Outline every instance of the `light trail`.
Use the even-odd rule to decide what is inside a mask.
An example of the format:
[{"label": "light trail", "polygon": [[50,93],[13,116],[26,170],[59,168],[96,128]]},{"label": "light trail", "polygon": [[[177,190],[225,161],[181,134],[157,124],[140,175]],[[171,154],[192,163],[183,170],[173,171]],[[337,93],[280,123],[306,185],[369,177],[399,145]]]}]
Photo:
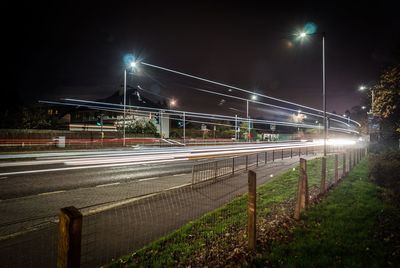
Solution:
[{"label": "light trail", "polygon": [[[217,120],[224,120],[234,122],[236,118],[231,116],[219,115],[203,113],[191,112],[176,110],[163,109],[146,107],[136,106],[131,106],[127,105],[128,108],[140,109],[147,110],[158,111],[163,110],[166,114],[170,115],[169,113],[175,115],[179,115],[185,113],[189,117],[195,117],[212,119]],[[256,119],[251,119],[252,123],[267,124],[273,124],[277,125],[307,128],[320,129],[320,127],[314,125],[294,123],[281,121],[264,120]],[[82,100],[74,99],[64,99],[67,101],[76,102],[80,104],[66,103],[61,102],[57,104],[63,105],[76,106],[84,106],[89,108],[92,106],[88,104],[81,104],[84,103],[97,104],[113,106],[122,107],[124,105],[116,104],[99,102]],[[340,128],[336,128],[335,130],[340,132],[349,133],[353,133],[358,134],[359,132],[355,130],[346,129]],[[248,121],[248,118],[236,117],[240,121]],[[93,106],[97,109],[102,109],[98,106]],[[43,103],[49,103],[46,101],[40,101]],[[56,104],[56,102],[51,102],[52,104]]]},{"label": "light trail", "polygon": [[[267,103],[261,102],[255,100],[251,100],[251,101],[245,98],[234,96],[233,96],[226,94],[212,91],[194,87],[190,87],[196,90],[211,94],[222,96],[229,98],[238,99],[238,100],[247,101],[265,106],[267,106],[275,108],[289,111],[293,112],[298,113],[298,110],[280,106],[275,105]],[[323,115],[302,111],[301,113],[304,114],[313,116],[323,118]],[[336,119],[330,118],[331,121],[334,121],[345,125],[349,127],[350,125],[342,121]]]},{"label": "light trail", "polygon": [[[281,102],[295,106],[323,113],[323,111],[310,107],[295,103],[277,98],[254,92],[234,86],[214,81],[196,76],[181,72],[167,68],[148,63],[142,62],[140,62],[141,64],[158,69],[170,72],[177,74],[195,79],[213,84],[236,90],[250,94],[274,100],[275,101]],[[335,114],[327,112],[326,114],[340,118],[345,120],[346,118],[342,116]],[[361,126],[358,122],[351,119],[349,120]]]},{"label": "light trail", "polygon": [[[268,144],[246,144],[234,146],[190,148],[181,149],[173,152],[167,151],[163,153],[159,152],[155,154],[152,152],[141,152],[137,153],[133,152],[129,156],[125,155],[111,156],[109,155],[86,158],[79,157],[75,159],[63,159],[62,162],[65,167],[48,168],[44,169],[8,172],[0,173],[0,177],[4,177],[13,175],[30,174],[52,172],[99,168],[129,166],[143,164],[157,164],[199,159],[214,158],[218,158],[255,153],[259,152],[294,148],[317,147],[323,145],[323,140],[304,143]],[[328,140],[328,144],[337,145],[335,146],[343,145],[350,146],[356,142],[344,139],[340,140]],[[50,164],[48,163],[60,164],[60,159],[54,160],[37,160],[37,165]],[[6,167],[7,163],[3,163],[1,167]],[[31,161],[27,166],[31,166],[33,162]],[[10,166],[16,166],[12,163],[8,163]],[[20,166],[24,166],[23,161]]]}]

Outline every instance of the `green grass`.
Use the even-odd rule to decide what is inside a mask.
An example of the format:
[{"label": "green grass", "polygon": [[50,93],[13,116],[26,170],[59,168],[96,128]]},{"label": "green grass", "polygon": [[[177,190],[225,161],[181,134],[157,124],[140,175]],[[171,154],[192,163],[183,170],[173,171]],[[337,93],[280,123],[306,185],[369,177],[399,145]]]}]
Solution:
[{"label": "green grass", "polygon": [[[247,194],[243,194],[226,205],[203,216],[199,219],[191,222],[185,225],[176,231],[149,244],[132,255],[126,256],[117,261],[110,264],[110,267],[128,266],[129,267],[157,267],[174,266],[179,263],[190,261],[193,257],[193,253],[206,246],[216,242],[228,232],[235,230],[246,228],[247,218]],[[274,178],[257,189],[257,209],[259,217],[266,216],[270,211],[270,207],[274,204],[279,203],[294,197],[297,188],[298,176],[298,169],[296,168]],[[320,171],[321,159],[316,159],[308,162],[309,186],[320,184]]]},{"label": "green grass", "polygon": [[367,161],[363,160],[338,187],[334,189],[324,201],[306,211],[302,216],[302,224],[294,230],[293,238],[290,242],[273,244],[265,255],[257,257],[254,261],[257,267],[266,265],[284,267],[382,267],[386,265],[387,256],[384,242],[376,237],[376,224],[377,216],[384,210],[394,211],[395,209],[381,200],[380,195],[382,190],[368,179],[368,170]]}]

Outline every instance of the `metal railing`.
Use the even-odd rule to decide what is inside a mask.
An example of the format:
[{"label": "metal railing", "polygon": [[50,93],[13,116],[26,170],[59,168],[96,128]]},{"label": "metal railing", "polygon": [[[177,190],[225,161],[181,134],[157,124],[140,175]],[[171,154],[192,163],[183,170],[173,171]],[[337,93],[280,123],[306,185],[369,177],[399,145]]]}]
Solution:
[{"label": "metal railing", "polygon": [[[269,162],[273,162],[277,160],[282,160],[286,158],[300,157],[302,155],[315,154],[322,152],[323,146],[298,146],[296,147],[288,148],[288,147],[269,149],[255,153],[226,158],[193,165],[192,172],[192,185],[216,179],[221,177],[234,175],[237,172],[242,171],[254,166],[265,165]],[[339,151],[342,148],[330,146],[330,152]]]}]

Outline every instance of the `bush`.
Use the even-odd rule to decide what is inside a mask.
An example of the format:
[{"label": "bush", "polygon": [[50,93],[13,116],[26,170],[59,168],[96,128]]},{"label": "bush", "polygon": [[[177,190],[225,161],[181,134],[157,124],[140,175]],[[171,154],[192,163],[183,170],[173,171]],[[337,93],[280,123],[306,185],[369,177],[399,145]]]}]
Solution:
[{"label": "bush", "polygon": [[400,176],[398,172],[400,171],[400,150],[389,150],[376,154],[370,154],[370,175],[375,181],[378,185],[387,189],[394,199],[400,201]]}]

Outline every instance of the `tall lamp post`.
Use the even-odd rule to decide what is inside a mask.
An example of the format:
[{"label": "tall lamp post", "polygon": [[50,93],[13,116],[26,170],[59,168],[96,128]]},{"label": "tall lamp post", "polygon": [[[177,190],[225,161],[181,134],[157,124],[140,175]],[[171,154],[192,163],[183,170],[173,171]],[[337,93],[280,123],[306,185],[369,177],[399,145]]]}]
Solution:
[{"label": "tall lamp post", "polygon": [[359,91],[364,91],[368,89],[371,91],[371,104],[369,113],[371,114],[373,113],[374,99],[374,89],[372,88],[368,88],[365,86],[360,86],[359,89]]},{"label": "tall lamp post", "polygon": [[[123,144],[124,148],[126,144],[126,90],[127,82],[126,84],[127,76],[127,68],[125,68],[124,71],[124,92],[123,109]],[[136,62],[132,61],[129,65],[129,67],[133,69],[137,66]]]},{"label": "tall lamp post", "polygon": [[326,144],[327,142],[327,132],[326,103],[326,82],[325,53],[325,39],[326,35],[325,32],[319,33],[311,33],[301,32],[298,36],[302,39],[310,35],[315,35],[320,34],[322,37],[322,85],[323,105],[323,114],[324,134],[324,156],[326,156],[327,152]]},{"label": "tall lamp post", "polygon": [[[251,129],[250,125],[249,108],[249,101],[250,100],[246,99],[246,116],[248,120],[248,142],[250,142],[250,137],[251,133],[250,135]],[[255,95],[251,95],[251,100],[257,100],[257,96]]]}]

